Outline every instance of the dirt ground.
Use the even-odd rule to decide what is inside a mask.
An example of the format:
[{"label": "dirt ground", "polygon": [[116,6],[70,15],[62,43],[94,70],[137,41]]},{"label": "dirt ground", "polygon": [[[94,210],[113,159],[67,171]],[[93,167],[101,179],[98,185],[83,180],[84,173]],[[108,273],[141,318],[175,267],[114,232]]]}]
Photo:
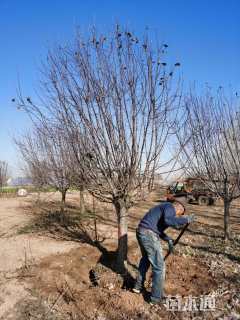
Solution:
[{"label": "dirt ground", "polygon": [[[129,215],[129,260],[124,274],[117,274],[114,266],[117,232],[114,213],[111,206],[95,203],[95,214],[93,214],[93,205],[91,197],[86,196],[86,215],[80,216],[78,207],[79,201],[78,193],[68,193],[68,204],[65,214],[60,216],[58,210],[59,195],[55,193],[29,196],[24,198],[0,199],[0,319],[6,320],[45,319],[54,320],[69,319],[95,319],[99,320],[134,319],[240,319],[240,204],[234,203],[232,210],[231,227],[233,240],[226,242],[222,239],[222,206],[207,206],[189,205],[187,209],[188,213],[196,213],[197,220],[188,229],[175,250],[175,254],[170,256],[166,262],[166,275],[165,292],[170,302],[179,299],[185,304],[192,299],[198,301],[206,296],[214,297],[216,305],[214,309],[206,311],[191,310],[191,305],[186,311],[170,310],[168,304],[151,307],[147,302],[150,290],[151,272],[148,273],[145,291],[139,295],[132,293],[131,289],[136,275],[140,254],[135,235],[135,229],[144,212],[164,198],[162,194],[154,193],[149,198],[131,209]],[[90,281],[89,274],[92,269],[96,275],[96,286]],[[168,234],[176,238],[179,231],[169,229]],[[98,241],[94,241],[97,233]],[[167,247],[163,243],[165,252]]]}]

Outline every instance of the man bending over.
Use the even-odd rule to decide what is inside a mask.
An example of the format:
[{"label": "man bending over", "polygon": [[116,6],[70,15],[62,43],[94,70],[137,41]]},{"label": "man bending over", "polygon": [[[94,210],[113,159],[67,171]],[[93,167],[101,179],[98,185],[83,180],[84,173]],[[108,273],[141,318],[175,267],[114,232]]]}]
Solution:
[{"label": "man bending over", "polygon": [[142,256],[139,265],[139,270],[133,292],[140,293],[144,286],[147,271],[151,264],[152,270],[152,289],[151,293],[150,304],[158,304],[164,296],[163,292],[165,275],[165,267],[161,244],[160,239],[168,242],[169,250],[171,253],[173,250],[173,240],[164,233],[164,230],[169,227],[174,227],[176,228],[181,227],[188,223],[192,222],[194,218],[193,214],[189,216],[181,216],[185,213],[185,208],[181,201],[174,200],[171,202],[165,202],[154,207],[149,210],[142,219],[139,224],[136,233]]}]

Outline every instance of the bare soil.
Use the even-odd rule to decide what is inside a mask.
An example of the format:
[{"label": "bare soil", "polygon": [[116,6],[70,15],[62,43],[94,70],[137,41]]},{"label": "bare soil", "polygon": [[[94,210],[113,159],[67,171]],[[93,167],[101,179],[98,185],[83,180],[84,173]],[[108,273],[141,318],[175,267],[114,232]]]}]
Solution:
[{"label": "bare soil", "polygon": [[[168,296],[195,297],[212,294],[216,300],[216,309],[211,312],[178,312],[168,311],[164,305],[152,307],[148,304],[151,280],[151,272],[148,273],[145,291],[139,295],[132,293],[131,289],[136,275],[140,254],[135,235],[135,229],[140,219],[149,208],[164,197],[157,193],[152,194],[148,200],[138,204],[130,210],[129,237],[129,259],[125,274],[116,273],[114,263],[117,234],[115,215],[111,206],[95,203],[95,216],[93,212],[93,204],[90,196],[86,196],[86,215],[79,216],[79,195],[75,193],[68,194],[68,205],[64,215],[59,215],[59,195],[55,193],[40,195],[31,195],[25,198],[0,199],[0,319],[30,319],[70,319],[96,319],[100,320],[123,319],[225,319],[240,319],[240,226],[239,203],[233,203],[231,227],[234,240],[226,242],[222,239],[223,206],[208,206],[188,205],[188,213],[196,213],[197,219],[182,238],[173,255],[169,256],[166,265],[166,278],[165,291]],[[97,286],[94,286],[88,276],[91,269],[97,276]],[[169,229],[169,233],[173,238],[178,236],[179,231]],[[98,242],[96,242],[96,231],[93,217],[97,217],[97,230]],[[163,243],[165,252],[167,247]]]}]

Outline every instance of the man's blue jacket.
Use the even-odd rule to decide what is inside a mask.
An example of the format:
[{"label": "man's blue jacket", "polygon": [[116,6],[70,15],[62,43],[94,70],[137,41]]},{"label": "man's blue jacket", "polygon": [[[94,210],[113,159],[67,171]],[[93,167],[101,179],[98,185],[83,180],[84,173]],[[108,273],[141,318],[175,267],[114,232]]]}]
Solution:
[{"label": "man's blue jacket", "polygon": [[150,229],[151,230],[160,236],[163,240],[167,241],[171,239],[171,238],[167,236],[164,232],[165,229],[169,227],[179,227],[184,225],[188,223],[188,219],[185,217],[178,217],[176,216],[176,212],[174,206],[169,202],[165,202],[150,209],[145,215],[140,222],[138,228]]}]

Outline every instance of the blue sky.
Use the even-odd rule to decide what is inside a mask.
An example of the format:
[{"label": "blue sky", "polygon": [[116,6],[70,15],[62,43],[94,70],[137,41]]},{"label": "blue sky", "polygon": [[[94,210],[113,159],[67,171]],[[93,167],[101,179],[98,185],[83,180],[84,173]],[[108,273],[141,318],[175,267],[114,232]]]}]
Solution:
[{"label": "blue sky", "polygon": [[0,54],[0,160],[5,160],[9,162],[13,173],[16,174],[19,164],[19,157],[12,142],[12,136],[18,134],[31,125],[24,114],[17,112],[11,102],[11,98],[15,96],[19,78],[25,95],[33,95],[37,86],[38,70],[40,60],[44,60],[47,48],[59,43],[73,39],[75,27],[79,26],[83,31],[87,31],[90,25],[95,24],[101,30],[109,29],[117,21],[124,25],[126,24],[135,31],[141,33],[147,25],[158,36],[160,40],[169,44],[169,55],[182,63],[181,71],[186,85],[196,82],[200,87],[207,83],[211,86],[216,87],[220,86],[227,87],[231,86],[239,91],[240,85],[240,0],[161,0],[111,0],[94,1],[68,0],[43,0],[39,1],[21,0],[0,0],[0,41],[1,45]]}]

